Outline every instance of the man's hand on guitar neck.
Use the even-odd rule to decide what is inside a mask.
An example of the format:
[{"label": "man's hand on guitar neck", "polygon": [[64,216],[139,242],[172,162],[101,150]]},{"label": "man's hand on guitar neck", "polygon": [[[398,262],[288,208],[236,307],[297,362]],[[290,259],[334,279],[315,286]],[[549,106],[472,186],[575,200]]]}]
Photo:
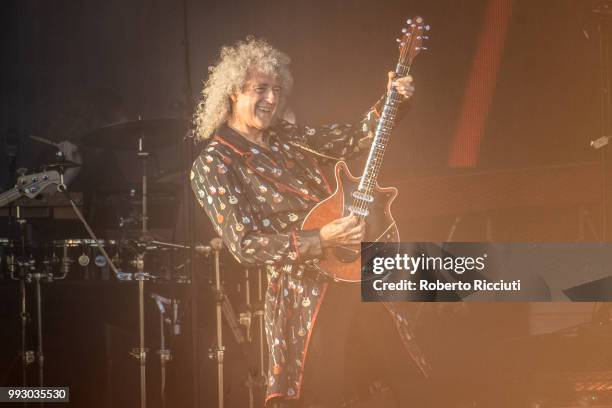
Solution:
[{"label": "man's hand on guitar neck", "polygon": [[359,245],[365,237],[365,221],[361,220],[356,215],[350,215],[345,217],[339,218],[323,226],[320,230],[321,245],[324,247],[329,247],[343,245]]},{"label": "man's hand on guitar neck", "polygon": [[396,91],[405,98],[405,100],[409,99],[414,94],[415,88],[413,82],[413,77],[410,75],[396,79],[396,73],[392,71],[388,71],[388,77],[387,92],[392,88],[390,87],[395,87]]}]

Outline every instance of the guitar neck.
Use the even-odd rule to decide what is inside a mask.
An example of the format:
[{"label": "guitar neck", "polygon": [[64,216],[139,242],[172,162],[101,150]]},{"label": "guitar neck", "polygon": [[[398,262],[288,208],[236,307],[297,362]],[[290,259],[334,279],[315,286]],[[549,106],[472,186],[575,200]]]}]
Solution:
[{"label": "guitar neck", "polygon": [[[392,129],[395,123],[397,113],[402,97],[393,86],[388,93],[385,102],[378,124],[362,177],[359,186],[359,190],[369,194],[373,191],[381,167],[384,154],[385,153]],[[398,63],[395,70],[396,79],[408,75],[411,67]]]},{"label": "guitar neck", "polygon": [[0,207],[3,207],[16,200],[21,197],[21,193],[18,188],[15,187],[1,194],[0,195]]}]

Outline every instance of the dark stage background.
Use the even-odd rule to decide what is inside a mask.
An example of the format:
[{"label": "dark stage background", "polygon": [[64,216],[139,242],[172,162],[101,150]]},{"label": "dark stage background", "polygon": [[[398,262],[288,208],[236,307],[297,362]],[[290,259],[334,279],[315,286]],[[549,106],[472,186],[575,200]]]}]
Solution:
[{"label": "dark stage background", "polygon": [[[0,2],[1,47],[0,104],[0,186],[11,187],[7,171],[9,138],[18,135],[18,167],[36,168],[46,148],[28,138],[31,133],[54,141],[69,140],[78,144],[83,135],[106,124],[139,118],[182,117],[189,112],[186,88],[197,98],[208,67],[216,61],[220,47],[252,35],[263,37],[291,56],[295,83],[290,102],[300,123],[354,122],[384,91],[387,71],[392,70],[397,57],[395,40],[405,19],[419,13],[432,27],[427,51],[416,59],[412,72],[417,85],[411,111],[393,133],[380,184],[401,186],[394,212],[404,241],[462,240],[467,241],[593,241],[601,238],[599,154],[588,146],[608,128],[601,120],[599,37],[596,21],[590,12],[593,2],[584,0],[532,0],[279,1],[109,0],[103,1],[25,0]],[[46,308],[49,312],[49,383],[73,386],[77,406],[110,406],[126,406],[137,402],[137,366],[126,350],[135,345],[135,311],[130,290],[74,284],[49,288]],[[590,319],[591,306],[549,310],[523,305],[476,305],[459,320],[437,310],[424,314],[420,326],[430,354],[442,367],[441,382],[454,385],[458,394],[471,388],[455,383],[468,372],[484,373],[480,363],[504,339],[564,327]],[[452,150],[470,143],[458,136],[466,105],[475,101],[469,99],[471,78],[476,78],[476,89],[489,87],[492,97],[483,118],[479,155],[471,166],[452,165]],[[14,363],[19,341],[16,285],[2,280],[0,347],[0,386],[19,380],[19,364]],[[102,184],[108,189],[125,190],[140,179],[138,163],[130,153],[86,153],[84,158],[92,157],[87,174],[105,174],[92,180],[81,174],[80,187]],[[474,62],[486,28],[502,25],[504,19],[487,19],[489,4],[508,4],[506,40],[498,48],[484,44],[484,53],[501,57],[497,75],[484,81]],[[170,393],[182,406],[191,405],[192,391],[188,332],[175,343],[179,352],[171,372]],[[158,151],[155,172],[170,175],[187,165],[179,134],[176,146]],[[208,344],[203,344],[201,392],[205,407],[215,400],[214,364],[205,360]],[[212,342],[212,302],[207,288],[203,286],[202,342]],[[185,212],[175,208],[171,214],[161,212],[174,239],[184,240]],[[204,241],[212,238],[207,222],[197,210],[197,239]],[[151,403],[156,406],[157,357],[151,352]],[[186,68],[183,8],[186,3],[189,64]],[[233,376],[233,395],[243,392],[240,374]],[[155,311],[150,304],[148,327],[156,327]],[[454,338],[462,351],[448,347],[448,338]],[[243,393],[233,402],[244,407]],[[98,386],[104,396],[92,397]],[[241,270],[227,267],[236,277]],[[182,208],[184,200],[178,197],[176,206]],[[206,282],[207,266],[200,266]],[[470,400],[469,392],[456,400]],[[75,324],[64,325],[68,315]],[[116,365],[107,363],[112,354]],[[183,197],[179,186],[175,196]]]}]

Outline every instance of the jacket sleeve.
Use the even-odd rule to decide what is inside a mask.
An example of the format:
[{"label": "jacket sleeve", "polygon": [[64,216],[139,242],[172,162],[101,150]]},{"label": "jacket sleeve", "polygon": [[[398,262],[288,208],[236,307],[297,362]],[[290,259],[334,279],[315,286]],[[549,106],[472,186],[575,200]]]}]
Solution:
[{"label": "jacket sleeve", "polygon": [[[358,156],[363,153],[367,152],[373,140],[378,122],[385,103],[385,94],[365,113],[360,122],[349,124],[334,124],[315,127],[301,126],[282,121],[279,125],[282,133],[286,134],[291,141],[334,159],[349,159]],[[403,103],[400,107],[395,121],[397,121],[404,117],[407,111],[408,103]]]},{"label": "jacket sleeve", "polygon": [[231,171],[231,159],[217,151],[216,154],[200,155],[195,161],[190,175],[192,188],[200,205],[206,212],[220,237],[233,255],[240,263],[248,265],[303,263],[320,257],[322,253],[319,230],[293,230],[283,233],[263,233],[259,218],[247,199],[238,175]]}]

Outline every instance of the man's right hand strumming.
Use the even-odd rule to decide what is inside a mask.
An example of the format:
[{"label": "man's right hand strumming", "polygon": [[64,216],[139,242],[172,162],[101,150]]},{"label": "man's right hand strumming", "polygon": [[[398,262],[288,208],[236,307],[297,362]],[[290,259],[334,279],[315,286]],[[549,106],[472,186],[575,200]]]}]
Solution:
[{"label": "man's right hand strumming", "polygon": [[360,219],[355,215],[350,215],[345,217],[339,218],[323,226],[320,230],[321,243],[323,247],[327,247],[343,245],[359,245],[365,237],[365,221]]}]

